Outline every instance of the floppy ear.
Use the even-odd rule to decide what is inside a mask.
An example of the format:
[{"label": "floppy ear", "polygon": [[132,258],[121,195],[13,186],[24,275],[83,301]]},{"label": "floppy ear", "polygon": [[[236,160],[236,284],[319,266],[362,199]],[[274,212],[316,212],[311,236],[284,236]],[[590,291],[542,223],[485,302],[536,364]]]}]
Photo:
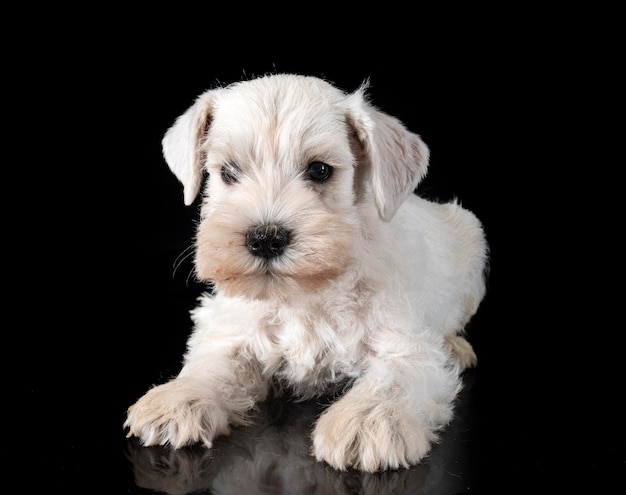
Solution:
[{"label": "floppy ear", "polygon": [[390,221],[403,201],[413,192],[428,169],[429,149],[417,134],[408,131],[398,119],[380,111],[368,102],[365,97],[366,83],[355,92],[348,96],[348,122],[353,126],[361,151],[359,155],[363,162],[358,165],[368,167],[372,193],[380,216],[385,221]]},{"label": "floppy ear", "polygon": [[211,119],[211,113],[215,99],[216,91],[208,91],[198,97],[192,106],[183,114],[178,117],[175,122],[167,131],[162,140],[162,150],[166,162],[183,186],[184,190],[184,201],[185,205],[191,205],[199,192],[202,180],[202,168],[204,156],[201,150],[201,145],[206,135]]}]

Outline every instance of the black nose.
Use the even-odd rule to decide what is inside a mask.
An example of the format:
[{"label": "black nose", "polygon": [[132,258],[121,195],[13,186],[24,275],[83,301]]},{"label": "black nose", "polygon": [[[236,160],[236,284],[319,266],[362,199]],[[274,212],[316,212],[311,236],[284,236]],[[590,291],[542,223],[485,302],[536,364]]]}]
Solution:
[{"label": "black nose", "polygon": [[270,258],[279,256],[283,253],[285,248],[289,243],[289,233],[284,229],[276,225],[264,225],[252,228],[247,232],[246,239],[246,244],[249,250],[253,255],[266,258]]}]

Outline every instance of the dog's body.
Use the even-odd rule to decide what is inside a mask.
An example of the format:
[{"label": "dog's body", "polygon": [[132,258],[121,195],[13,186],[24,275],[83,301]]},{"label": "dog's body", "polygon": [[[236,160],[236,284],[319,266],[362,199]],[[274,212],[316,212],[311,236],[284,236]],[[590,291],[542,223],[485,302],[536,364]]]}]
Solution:
[{"label": "dog's body", "polygon": [[300,398],[316,397],[343,385],[345,391],[319,418],[312,433],[313,455],[338,469],[354,468],[366,471],[411,466],[427,455],[439,429],[452,419],[454,400],[462,384],[461,372],[477,360],[470,345],[463,337],[464,328],[484,296],[488,246],[479,220],[456,203],[439,204],[425,200],[412,193],[428,168],[428,148],[417,135],[367,102],[362,88],[348,95],[317,78],[293,75],[271,75],[204,92],[163,137],[164,157],[184,186],[187,205],[198,195],[204,171],[209,173],[195,243],[195,265],[198,278],[215,284],[213,292],[202,297],[192,316],[194,324],[182,370],[175,379],[151,389],[129,411],[125,426],[146,445],[169,444],[176,448],[198,441],[210,447],[215,436],[228,433],[230,425],[242,424],[255,404],[266,399],[272,387],[284,388]]}]

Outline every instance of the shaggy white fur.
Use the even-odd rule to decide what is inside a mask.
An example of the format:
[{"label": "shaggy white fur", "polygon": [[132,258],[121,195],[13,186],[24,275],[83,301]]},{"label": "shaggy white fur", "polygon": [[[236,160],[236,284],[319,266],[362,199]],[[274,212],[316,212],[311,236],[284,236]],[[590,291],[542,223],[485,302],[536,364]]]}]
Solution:
[{"label": "shaggy white fur", "polygon": [[216,436],[228,433],[230,426],[246,423],[248,413],[276,386],[302,398],[316,397],[343,385],[345,390],[321,416],[312,430],[312,454],[336,468],[372,471],[415,465],[428,453],[440,430],[453,417],[453,402],[462,384],[461,371],[477,361],[463,330],[484,297],[488,249],[482,226],[475,216],[455,202],[440,204],[420,198],[413,191],[427,170],[429,151],[419,136],[407,130],[399,120],[378,110],[367,99],[365,86],[348,95],[320,78],[277,73],[204,92],[167,132],[162,142],[165,159],[184,187],[185,202],[190,205],[200,191],[203,173],[209,173],[195,243],[195,265],[197,278],[214,284],[214,291],[201,297],[192,314],[194,325],[180,374],[169,382],[153,387],[129,409],[125,427],[146,445],[168,444],[175,448],[200,441],[209,448]]}]

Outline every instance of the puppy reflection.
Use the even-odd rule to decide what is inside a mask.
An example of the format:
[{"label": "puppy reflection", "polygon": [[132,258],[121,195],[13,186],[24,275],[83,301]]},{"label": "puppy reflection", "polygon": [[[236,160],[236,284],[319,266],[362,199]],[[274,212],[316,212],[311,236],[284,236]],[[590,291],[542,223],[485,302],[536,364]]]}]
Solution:
[{"label": "puppy reflection", "polygon": [[[452,490],[443,493],[455,493],[462,477],[453,471],[464,464],[462,451],[459,447],[459,442],[463,443],[463,432],[468,428],[460,417],[453,422],[441,442],[421,464],[406,470],[366,473],[355,470],[337,471],[310,455],[310,431],[316,419],[327,407],[315,401],[294,403],[271,400],[261,404],[254,423],[246,427],[235,428],[230,435],[217,439],[212,450],[196,444],[178,450],[165,447],[143,447],[137,438],[128,439],[128,457],[132,464],[136,484],[141,487],[173,495],[208,493],[231,494],[285,494],[338,495],[358,493],[368,495],[438,493],[446,485]],[[459,412],[464,412],[461,403]]]}]

